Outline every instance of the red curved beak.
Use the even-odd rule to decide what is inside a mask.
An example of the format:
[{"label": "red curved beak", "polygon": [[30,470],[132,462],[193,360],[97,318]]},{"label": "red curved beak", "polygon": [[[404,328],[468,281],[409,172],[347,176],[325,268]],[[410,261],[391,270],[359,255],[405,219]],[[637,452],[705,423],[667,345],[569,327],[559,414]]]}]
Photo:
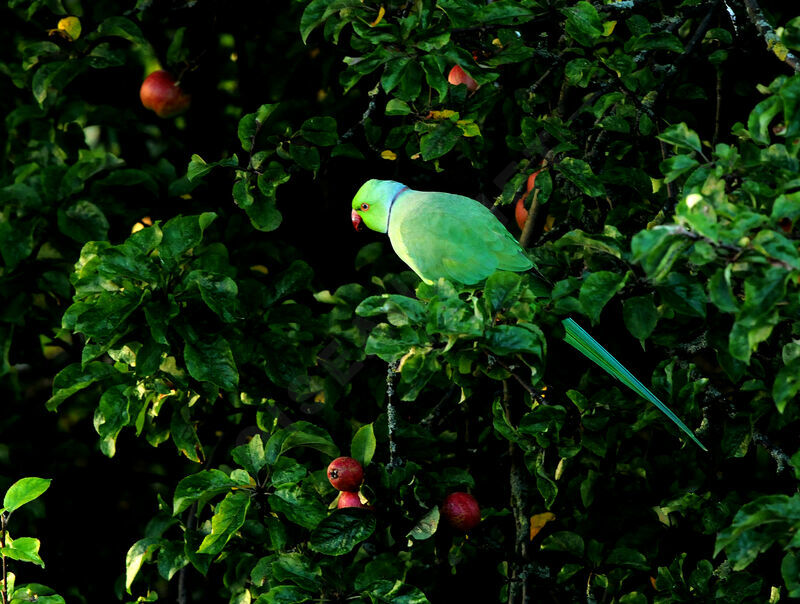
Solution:
[{"label": "red curved beak", "polygon": [[362,219],[360,215],[355,210],[351,210],[351,219],[353,226],[356,231],[360,231],[362,227]]}]

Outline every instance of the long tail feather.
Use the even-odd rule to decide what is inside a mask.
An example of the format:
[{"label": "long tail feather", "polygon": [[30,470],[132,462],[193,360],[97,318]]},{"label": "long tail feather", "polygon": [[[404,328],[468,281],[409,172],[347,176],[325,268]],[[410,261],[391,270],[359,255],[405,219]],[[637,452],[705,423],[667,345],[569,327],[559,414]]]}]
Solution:
[{"label": "long tail feather", "polygon": [[566,330],[565,341],[571,345],[614,377],[621,381],[638,394],[652,403],[668,417],[702,449],[707,452],[706,447],[697,439],[692,431],[663,403],[601,345],[572,319],[568,318],[562,321]]}]

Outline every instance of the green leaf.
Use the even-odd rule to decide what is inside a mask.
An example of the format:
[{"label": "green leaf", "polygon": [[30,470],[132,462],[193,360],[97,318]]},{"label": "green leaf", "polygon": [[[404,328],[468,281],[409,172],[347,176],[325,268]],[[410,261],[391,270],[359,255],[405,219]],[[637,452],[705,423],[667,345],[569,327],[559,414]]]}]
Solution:
[{"label": "green leaf", "polygon": [[198,436],[194,425],[190,417],[188,407],[174,408],[170,423],[170,434],[177,449],[188,459],[194,462],[198,463],[202,462],[204,457],[203,448]]},{"label": "green leaf", "polygon": [[102,36],[114,36],[121,37],[136,44],[149,45],[142,33],[140,28],[132,21],[126,17],[114,16],[106,19],[97,27],[97,35]]},{"label": "green leaf", "polygon": [[503,24],[508,25],[524,23],[534,18],[535,15],[534,11],[523,3],[512,0],[498,0],[489,4],[481,5],[474,15],[477,22],[498,25]]},{"label": "green leaf", "polygon": [[739,303],[733,294],[731,282],[731,267],[729,265],[724,268],[719,268],[710,279],[708,285],[709,300],[722,311],[728,313],[736,313],[739,309]]},{"label": "green leaf", "polygon": [[502,356],[518,353],[526,353],[535,355],[539,359],[543,359],[545,348],[544,335],[538,327],[532,324],[520,324],[518,325],[496,325],[487,330],[484,337],[486,347],[495,354]]},{"label": "green leaf", "polygon": [[297,552],[291,553],[282,553],[278,557],[272,564],[272,577],[277,581],[283,582],[288,581],[294,583],[300,587],[311,591],[315,591],[319,590],[323,579],[322,569],[302,554]]},{"label": "green leaf", "polygon": [[567,16],[565,24],[565,32],[575,41],[584,46],[590,47],[594,45],[598,39],[602,36],[604,31],[602,23],[597,10],[592,4],[584,0],[581,0],[571,7],[561,9],[561,12]]},{"label": "green leaf", "polygon": [[201,381],[208,381],[227,391],[232,391],[237,388],[239,380],[239,373],[228,341],[224,338],[217,336],[208,336],[202,339],[195,337],[186,340],[183,352],[187,370],[194,379]]},{"label": "green leaf", "polygon": [[190,507],[193,503],[202,499],[207,499],[229,491],[234,487],[243,486],[240,482],[230,478],[223,471],[216,469],[199,471],[182,479],[176,487],[173,499],[173,516],[177,515]]},{"label": "green leaf", "polygon": [[749,115],[747,126],[749,133],[754,141],[765,145],[770,143],[770,125],[774,119],[783,108],[782,99],[776,95],[768,98],[756,105]]},{"label": "green leaf", "polygon": [[159,247],[160,255],[163,259],[175,260],[202,242],[204,230],[216,219],[217,214],[210,212],[205,212],[199,215],[187,216],[176,216],[163,225],[162,230],[163,236]]},{"label": "green leaf", "polygon": [[681,235],[681,227],[674,225],[664,225],[641,231],[634,236],[631,242],[631,248],[633,260],[641,264],[648,276],[657,283],[661,282],[670,272],[673,266],[684,254],[687,248],[691,246],[691,241]]},{"label": "green leaf", "polygon": [[407,534],[407,537],[420,541],[430,538],[437,531],[440,518],[439,507],[433,507],[427,512]]},{"label": "green leaf", "polygon": [[108,221],[103,212],[92,202],[85,200],[81,200],[64,207],[59,208],[57,220],[59,229],[65,235],[81,243],[92,240],[107,240],[108,230],[110,226]]},{"label": "green leaf", "polygon": [[385,313],[390,324],[400,327],[417,324],[423,320],[426,314],[425,306],[415,299],[395,294],[380,294],[382,295],[368,297],[359,304],[355,311],[357,315],[367,317],[379,315]]},{"label": "green leaf", "polygon": [[392,99],[388,101],[385,110],[385,114],[388,116],[403,115],[407,115],[411,113],[411,109],[407,103],[399,99]]},{"label": "green leaf", "polygon": [[98,381],[104,380],[118,373],[114,367],[105,363],[97,362],[92,362],[83,367],[78,363],[70,365],[58,373],[53,380],[53,394],[46,404],[47,409],[53,411],[65,400],[77,392],[90,386]]},{"label": "green leaf", "polygon": [[9,544],[5,547],[0,548],[0,551],[5,557],[20,561],[28,562],[36,564],[43,568],[45,565],[38,553],[40,548],[40,540],[29,537],[21,537],[13,540],[9,540]]},{"label": "green leaf", "polygon": [[429,600],[421,590],[413,586],[404,583],[398,579],[393,582],[389,580],[380,580],[370,584],[368,588],[364,593],[366,597],[375,598],[374,602],[397,604],[429,604]]},{"label": "green leaf", "polygon": [[34,500],[43,494],[50,487],[51,479],[46,479],[34,477],[27,477],[19,480],[12,484],[7,491],[4,497],[3,506],[6,512],[10,513],[29,502]]},{"label": "green leaf", "polygon": [[185,277],[182,286],[186,289],[196,287],[206,305],[220,317],[223,321],[231,323],[237,320],[237,316],[233,313],[237,311],[237,304],[238,288],[235,281],[226,275],[198,270],[193,270]]},{"label": "green leaf", "polygon": [[668,127],[663,133],[657,136],[657,138],[669,144],[675,145],[679,148],[689,149],[701,153],[702,148],[699,136],[694,131],[689,129],[686,123],[682,122]]},{"label": "green leaf", "polygon": [[376,439],[374,433],[373,424],[369,423],[360,427],[353,437],[351,444],[351,456],[359,462],[364,467],[368,466],[376,450]]},{"label": "green leaf", "polygon": [[800,496],[796,494],[790,497],[785,495],[768,495],[759,497],[753,501],[744,505],[736,514],[730,526],[717,534],[714,552],[714,556],[725,550],[729,560],[733,562],[733,571],[740,571],[750,565],[760,553],[764,552],[777,542],[783,541],[791,527],[800,522]]},{"label": "green leaf", "polygon": [[232,454],[233,459],[246,470],[251,476],[256,477],[262,468],[264,468],[267,464],[264,447],[260,434],[255,434],[247,444],[239,446],[233,449]]},{"label": "green leaf", "polygon": [[0,253],[8,271],[14,270],[19,264],[30,256],[34,249],[34,232],[37,226],[37,222],[32,220],[18,220],[13,223],[6,221],[0,222]]},{"label": "green leaf", "polygon": [[317,27],[323,23],[332,15],[344,9],[362,7],[361,0],[312,0],[306,7],[300,19],[300,29],[302,41],[305,44],[310,33]]},{"label": "green leaf", "polygon": [[567,531],[560,531],[547,536],[542,542],[540,548],[544,551],[555,551],[568,553],[579,558],[583,556],[585,546],[583,538],[576,533]]},{"label": "green leaf", "polygon": [[591,197],[598,197],[606,194],[604,186],[597,176],[593,173],[590,167],[585,161],[568,157],[563,159],[560,163],[556,165],[556,169],[562,174],[585,194]]},{"label": "green leaf", "polygon": [[[238,136],[243,149],[249,152],[253,151],[253,141],[258,131],[263,124],[279,105],[280,104],[264,104],[260,106],[256,112],[244,115],[239,121],[238,128]],[[200,170],[202,165],[198,161],[198,166],[196,169]],[[196,157],[201,161],[203,160],[198,156],[193,156],[192,161]],[[190,176],[190,180],[194,179]]]},{"label": "green leaf", "polygon": [[623,303],[623,316],[625,324],[630,333],[642,342],[650,336],[656,326],[658,319],[658,313],[654,303],[652,295],[634,297],[627,299]]},{"label": "green leaf", "polygon": [[487,278],[484,289],[484,297],[489,307],[490,312],[494,314],[510,308],[514,302],[516,302],[520,295],[522,286],[522,277],[516,273],[505,271],[496,271]]},{"label": "green leaf", "polygon": [[310,147],[297,144],[290,144],[289,149],[289,153],[291,157],[300,167],[310,171],[315,172],[319,169],[321,162],[319,152],[316,147]]},{"label": "green leaf", "polygon": [[248,493],[243,491],[235,491],[227,494],[217,507],[211,521],[211,533],[206,535],[197,551],[198,553],[215,555],[220,553],[225,545],[238,530],[243,526],[250,503],[250,497]]},{"label": "green leaf", "polygon": [[590,274],[583,282],[579,295],[579,300],[584,312],[591,320],[594,325],[599,321],[601,311],[604,307],[624,286],[627,280],[628,273],[622,274],[609,271],[599,271]]},{"label": "green leaf", "polygon": [[318,494],[310,492],[299,485],[294,485],[275,490],[274,496],[269,498],[269,503],[272,511],[283,515],[291,522],[312,531],[326,516],[326,506],[318,500]]},{"label": "green leaf", "polygon": [[131,594],[131,586],[141,567],[145,560],[150,558],[155,550],[161,545],[163,539],[149,537],[137,541],[128,551],[126,557],[126,579],[125,584],[127,593]]},{"label": "green leaf", "polygon": [[268,441],[265,450],[266,459],[268,464],[273,464],[282,455],[294,447],[303,446],[316,449],[334,458],[339,456],[339,449],[325,430],[313,424],[303,421],[298,421],[273,434]]},{"label": "green leaf", "polygon": [[313,551],[327,555],[336,556],[347,554],[357,545],[371,536],[376,528],[376,520],[373,512],[369,510],[352,508],[336,510],[331,515],[318,524],[312,533],[309,542],[309,548]]},{"label": "green leaf", "polygon": [[795,398],[800,389],[800,359],[796,359],[781,368],[777,374],[774,381],[772,391],[772,397],[779,412],[783,413],[788,402]]},{"label": "green leaf", "polygon": [[800,552],[796,551],[790,551],[784,557],[781,564],[781,573],[788,591],[788,598],[796,598],[800,597]]},{"label": "green leaf", "polygon": [[337,132],[337,123],[335,118],[328,116],[320,116],[307,119],[303,123],[300,130],[301,135],[309,142],[315,145],[322,146],[333,146],[338,142],[339,138]]},{"label": "green leaf", "polygon": [[654,32],[644,34],[635,39],[631,47],[631,51],[654,50],[666,50],[680,54],[684,52],[684,48],[679,38],[673,34],[668,32]]},{"label": "green leaf", "polygon": [[270,587],[269,591],[258,597],[254,604],[298,604],[309,601],[313,599],[313,594],[307,592],[298,587],[290,585],[277,585]]},{"label": "green leaf", "polygon": [[658,292],[663,300],[678,313],[705,318],[707,301],[704,287],[694,278],[685,274],[673,272],[667,278],[658,288]]},{"label": "green leaf", "polygon": [[190,562],[184,551],[185,544],[182,540],[178,542],[168,542],[161,547],[158,555],[157,566],[160,576],[168,581],[180,570]]},{"label": "green leaf", "polygon": [[125,385],[119,385],[107,389],[100,398],[99,404],[95,412],[93,421],[95,429],[101,438],[101,451],[108,457],[113,457],[115,453],[115,442],[119,433],[130,421],[128,409],[129,403]]},{"label": "green leaf", "polygon": [[454,121],[448,119],[440,121],[437,125],[431,132],[422,136],[420,140],[420,151],[424,160],[429,161],[440,157],[452,150],[461,137],[461,132],[457,125]]},{"label": "green leaf", "polygon": [[800,17],[795,17],[786,23],[781,34],[781,42],[788,48],[796,51],[800,50]]}]

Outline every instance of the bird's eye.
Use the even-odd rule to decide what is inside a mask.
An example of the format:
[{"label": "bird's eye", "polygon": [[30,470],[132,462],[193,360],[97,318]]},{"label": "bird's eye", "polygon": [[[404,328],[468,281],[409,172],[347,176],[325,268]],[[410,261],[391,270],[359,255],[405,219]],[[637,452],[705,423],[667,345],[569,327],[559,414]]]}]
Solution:
[{"label": "bird's eye", "polygon": [[363,211],[367,211],[369,208],[370,207],[369,204],[365,203],[362,203],[361,206],[361,210]]}]

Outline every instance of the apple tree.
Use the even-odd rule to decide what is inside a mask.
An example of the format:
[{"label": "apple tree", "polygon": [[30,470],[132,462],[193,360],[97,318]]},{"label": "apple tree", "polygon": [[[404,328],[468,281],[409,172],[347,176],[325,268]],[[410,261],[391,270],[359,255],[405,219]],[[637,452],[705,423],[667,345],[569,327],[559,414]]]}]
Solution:
[{"label": "apple tree", "polygon": [[[49,566],[11,580],[3,566],[3,602],[775,602],[800,596],[800,17],[779,0],[296,0],[274,3],[12,0],[4,12],[0,88],[0,373],[6,406],[0,439],[0,484],[4,489],[25,475],[53,476],[50,494],[14,516],[21,532],[40,535]],[[384,235],[352,232],[349,202],[369,178],[395,179],[416,189],[462,193],[491,207],[536,263],[538,276],[498,271],[477,287],[445,281],[423,284],[394,254]],[[561,320],[572,315],[678,414],[709,450],[686,440],[656,409],[564,344]],[[11,564],[40,541],[0,547]]]}]

